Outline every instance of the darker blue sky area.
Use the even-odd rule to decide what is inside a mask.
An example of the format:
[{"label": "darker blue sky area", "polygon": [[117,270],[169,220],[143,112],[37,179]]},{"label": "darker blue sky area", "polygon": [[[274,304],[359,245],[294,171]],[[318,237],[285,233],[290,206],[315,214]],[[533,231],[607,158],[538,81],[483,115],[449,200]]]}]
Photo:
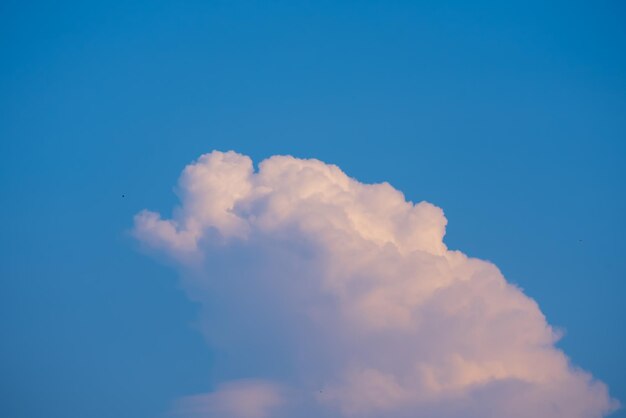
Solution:
[{"label": "darker blue sky area", "polygon": [[0,219],[0,416],[16,418],[162,417],[175,398],[211,388],[212,353],[194,327],[198,309],[178,288],[176,271],[143,255],[128,235],[134,214],[145,207],[168,214],[177,201],[172,191],[182,167],[206,151],[233,149],[259,160],[276,153],[318,158],[336,165],[363,182],[389,181],[412,201],[426,200],[443,207],[449,220],[447,244],[468,254],[496,262],[506,276],[538,301],[549,322],[567,331],[560,345],[576,363],[607,383],[613,395],[626,403],[626,263],[624,238],[626,206],[626,8],[622,1],[451,1],[191,1],[29,2],[5,0],[0,5]]}]

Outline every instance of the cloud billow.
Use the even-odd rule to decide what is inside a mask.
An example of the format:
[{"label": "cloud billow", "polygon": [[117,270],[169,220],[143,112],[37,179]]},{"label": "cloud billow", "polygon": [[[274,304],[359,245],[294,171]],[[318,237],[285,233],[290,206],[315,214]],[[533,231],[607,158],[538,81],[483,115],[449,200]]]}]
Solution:
[{"label": "cloud billow", "polygon": [[436,417],[441,418],[601,418],[617,407],[604,384],[571,364],[563,352],[554,346],[560,335],[547,323],[536,302],[506,281],[495,265],[447,248],[443,241],[447,221],[441,209],[427,202],[413,204],[389,184],[363,184],[343,173],[338,167],[318,161],[278,155],[262,161],[255,172],[251,159],[241,154],[216,152],[206,154],[185,168],[178,185],[181,204],[169,220],[147,210],[135,216],[134,236],[143,244],[181,267],[183,286],[189,297],[202,303],[200,323],[205,336],[217,354],[216,372],[221,378],[213,392],[180,399],[172,412],[177,416],[217,418],[328,418],[351,417],[394,418]]}]

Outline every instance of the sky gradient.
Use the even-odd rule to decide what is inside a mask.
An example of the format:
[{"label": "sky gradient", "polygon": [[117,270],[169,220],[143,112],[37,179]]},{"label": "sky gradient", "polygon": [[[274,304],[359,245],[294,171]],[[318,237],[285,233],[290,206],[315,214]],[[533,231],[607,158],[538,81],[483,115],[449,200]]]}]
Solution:
[{"label": "sky gradient", "polygon": [[131,235],[134,215],[146,207],[167,216],[178,201],[172,190],[183,167],[214,149],[244,153],[257,162],[279,153],[337,164],[344,172],[364,183],[388,182],[412,202],[428,201],[442,208],[449,223],[445,241],[448,247],[497,264],[506,278],[538,302],[549,323],[566,332],[558,345],[580,366],[608,385],[612,397],[626,401],[626,329],[624,234],[626,143],[626,13],[621,2],[472,2],[395,2],[78,2],[7,2],[0,5],[0,180],[3,190],[0,212],[5,223],[0,238],[2,315],[0,321],[1,415],[15,417],[162,417],[178,398],[210,390],[218,365],[199,328],[200,307],[181,291],[179,272],[168,262],[146,257]]}]

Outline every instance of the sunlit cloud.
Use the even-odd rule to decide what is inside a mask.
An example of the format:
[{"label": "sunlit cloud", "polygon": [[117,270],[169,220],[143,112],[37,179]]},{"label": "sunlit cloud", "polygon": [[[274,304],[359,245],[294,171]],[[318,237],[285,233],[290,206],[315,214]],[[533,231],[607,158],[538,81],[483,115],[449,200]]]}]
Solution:
[{"label": "sunlit cloud", "polygon": [[272,410],[283,403],[282,396],[278,387],[268,382],[260,381],[236,381],[222,385],[215,391],[210,393],[186,397],[177,402],[173,411],[173,415],[188,418],[224,417],[235,418],[264,418],[269,417]]},{"label": "sunlit cloud", "polygon": [[216,391],[179,400],[174,414],[190,417],[274,418],[341,417],[546,418],[550,417],[589,418],[606,416],[619,405],[609,395],[606,385],[574,366],[555,344],[560,336],[547,322],[536,302],[506,280],[495,265],[447,248],[443,241],[447,221],[441,209],[427,202],[412,203],[389,184],[363,184],[343,173],[337,166],[285,156],[274,156],[260,163],[256,171],[250,158],[233,152],[211,152],[185,168],[178,187],[181,202],[170,219],[146,210],[135,216],[134,236],[159,257],[167,257],[180,267],[183,286],[189,297],[202,303],[200,323],[207,340],[216,354],[216,375],[223,377]]}]

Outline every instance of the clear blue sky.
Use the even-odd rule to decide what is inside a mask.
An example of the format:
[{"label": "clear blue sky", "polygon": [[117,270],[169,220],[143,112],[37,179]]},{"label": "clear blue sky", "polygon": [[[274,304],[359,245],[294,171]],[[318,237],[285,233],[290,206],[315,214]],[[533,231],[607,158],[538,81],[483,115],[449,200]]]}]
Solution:
[{"label": "clear blue sky", "polygon": [[146,207],[166,213],[177,203],[172,189],[183,166],[207,151],[233,149],[259,160],[276,153],[318,158],[335,164],[363,182],[388,181],[414,201],[426,200],[443,207],[449,220],[447,245],[495,262],[507,277],[536,299],[551,323],[567,330],[560,346],[581,366],[608,384],[613,396],[626,403],[626,233],[626,7],[622,1],[419,2],[415,1],[265,1],[25,2],[8,0],[0,3],[0,218],[0,416],[17,418],[160,417],[176,397],[206,391],[212,368],[212,353],[193,326],[198,308],[179,291],[176,272],[142,255],[128,234],[135,213]]}]

